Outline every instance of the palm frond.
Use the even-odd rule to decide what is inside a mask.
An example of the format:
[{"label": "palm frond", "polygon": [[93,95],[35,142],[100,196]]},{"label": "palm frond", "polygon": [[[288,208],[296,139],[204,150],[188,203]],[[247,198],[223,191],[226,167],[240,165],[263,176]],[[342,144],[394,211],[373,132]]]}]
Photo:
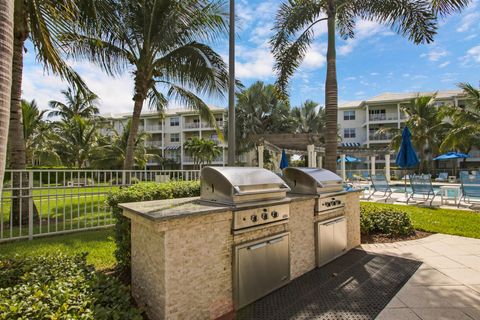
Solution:
[{"label": "palm frond", "polygon": [[435,14],[439,14],[443,16],[445,16],[455,12],[459,12],[460,11],[471,3],[471,0],[432,0],[431,3],[432,8]]}]

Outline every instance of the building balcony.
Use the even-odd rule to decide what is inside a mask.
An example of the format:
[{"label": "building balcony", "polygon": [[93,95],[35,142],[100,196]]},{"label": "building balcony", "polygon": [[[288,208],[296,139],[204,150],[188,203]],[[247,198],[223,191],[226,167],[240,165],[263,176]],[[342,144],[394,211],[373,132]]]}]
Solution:
[{"label": "building balcony", "polygon": [[198,122],[187,122],[183,124],[183,128],[187,130],[190,129],[199,129],[200,127],[200,123]]},{"label": "building balcony", "polygon": [[[193,157],[188,155],[184,155],[183,159],[183,163],[186,164],[193,164],[194,162]],[[221,155],[213,159],[212,163],[218,164],[219,163],[223,163],[223,156]]]},{"label": "building balcony", "polygon": [[[211,130],[216,129],[208,123],[206,122],[202,122],[201,127],[203,129],[213,129]],[[218,128],[223,128],[225,124],[225,122],[223,121],[217,121],[216,124]]]},{"label": "building balcony", "polygon": [[370,134],[369,137],[369,141],[372,142],[390,142],[391,140],[394,136],[393,134]]}]

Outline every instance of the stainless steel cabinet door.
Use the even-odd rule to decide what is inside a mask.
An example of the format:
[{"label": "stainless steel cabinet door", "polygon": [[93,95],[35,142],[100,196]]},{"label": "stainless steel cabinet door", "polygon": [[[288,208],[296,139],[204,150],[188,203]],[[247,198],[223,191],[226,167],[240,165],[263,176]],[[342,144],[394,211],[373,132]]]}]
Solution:
[{"label": "stainless steel cabinet door", "polygon": [[236,290],[237,294],[237,309],[242,307],[262,297],[287,283],[290,278],[289,246],[288,235],[284,235],[279,237],[270,239],[263,242],[237,248],[237,286]]},{"label": "stainless steel cabinet door", "polygon": [[318,260],[317,263],[319,267],[324,264],[333,258],[334,254],[334,232],[333,223],[328,223],[324,224],[320,223],[318,224],[317,235],[318,236],[317,253]]}]

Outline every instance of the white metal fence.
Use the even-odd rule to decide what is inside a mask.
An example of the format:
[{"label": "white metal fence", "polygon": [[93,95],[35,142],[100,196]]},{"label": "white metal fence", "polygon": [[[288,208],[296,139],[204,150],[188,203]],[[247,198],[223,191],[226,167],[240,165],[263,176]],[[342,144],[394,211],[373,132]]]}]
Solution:
[{"label": "white metal fence", "polygon": [[199,170],[133,170],[129,171],[119,170],[6,170],[0,202],[0,242],[18,239],[31,239],[42,236],[111,226],[114,222],[111,212],[105,202],[107,193],[140,182],[147,181],[164,182],[172,180],[199,180]]}]

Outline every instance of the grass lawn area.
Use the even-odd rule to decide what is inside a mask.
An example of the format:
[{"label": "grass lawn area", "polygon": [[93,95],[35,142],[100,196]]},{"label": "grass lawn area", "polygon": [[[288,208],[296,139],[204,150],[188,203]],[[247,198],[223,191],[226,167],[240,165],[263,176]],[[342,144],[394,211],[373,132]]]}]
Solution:
[{"label": "grass lawn area", "polygon": [[113,228],[101,229],[102,230],[80,232],[45,238],[35,239],[31,241],[19,241],[0,244],[0,255],[5,255],[9,256],[14,254],[33,256],[59,251],[65,254],[72,254],[88,252],[87,262],[94,265],[98,270],[112,268],[115,264],[115,260],[114,256],[115,244],[113,238]]},{"label": "grass lawn area", "polygon": [[430,232],[441,233],[476,238],[480,238],[480,214],[472,211],[448,209],[432,208],[426,208],[414,206],[374,203],[362,202],[360,206],[364,207],[373,206],[383,208],[392,208],[404,211],[409,215],[415,229]]}]

